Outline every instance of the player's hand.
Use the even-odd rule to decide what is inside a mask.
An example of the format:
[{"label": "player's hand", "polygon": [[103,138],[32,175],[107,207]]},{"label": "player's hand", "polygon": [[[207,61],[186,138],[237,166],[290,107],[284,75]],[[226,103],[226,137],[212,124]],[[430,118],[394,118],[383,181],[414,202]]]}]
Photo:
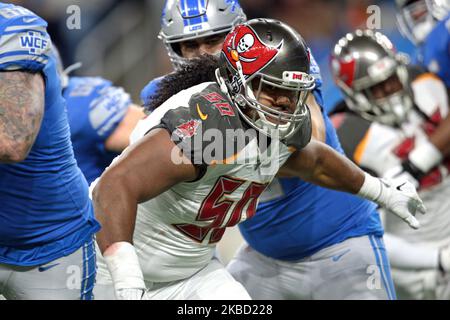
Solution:
[{"label": "player's hand", "polygon": [[145,290],[141,288],[128,288],[126,289],[120,289],[116,290],[115,294],[117,300],[144,300],[145,296]]},{"label": "player's hand", "polygon": [[426,209],[422,201],[418,195],[414,186],[410,182],[406,181],[392,180],[375,178],[366,173],[364,183],[358,194],[368,199],[373,201],[383,207],[388,211],[396,215],[406,222],[412,229],[417,229],[421,226],[415,217],[414,217],[417,212],[424,214]]},{"label": "player's hand", "polygon": [[414,217],[417,212],[424,214],[426,213],[426,209],[422,201],[418,195],[416,189],[412,183],[406,180],[395,180],[380,179],[382,186],[381,193],[377,203],[386,208],[386,210],[398,216],[406,222],[414,229],[418,229],[420,225],[416,218]]},{"label": "player's hand", "polygon": [[116,242],[111,245],[104,251],[103,256],[113,281],[116,298],[119,300],[141,300],[145,298],[146,287],[142,271],[140,267],[139,260],[135,248],[131,243],[122,241],[123,242]]}]

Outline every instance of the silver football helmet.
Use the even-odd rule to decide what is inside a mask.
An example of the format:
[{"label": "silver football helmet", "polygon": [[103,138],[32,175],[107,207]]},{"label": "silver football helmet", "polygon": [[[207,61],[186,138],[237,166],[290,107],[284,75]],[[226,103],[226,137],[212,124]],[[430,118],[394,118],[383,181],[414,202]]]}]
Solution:
[{"label": "silver football helmet", "polygon": [[[401,124],[413,105],[413,96],[409,81],[409,77],[407,67],[408,59],[403,55],[396,53],[393,45],[389,39],[381,33],[368,30],[357,30],[349,34],[339,40],[334,49],[331,60],[331,67],[334,80],[343,93],[347,104],[350,109],[369,121],[376,121],[387,125],[394,126]],[[373,91],[374,87],[392,79],[398,84],[399,89],[389,95],[381,97],[375,97]]]},{"label": "silver football helmet", "polygon": [[411,41],[416,44],[421,44],[433,29],[437,21],[443,20],[450,13],[450,0],[396,0],[397,10],[398,8],[397,16],[397,20],[401,33]]},{"label": "silver football helmet", "polygon": [[182,57],[179,44],[184,41],[205,37],[217,34],[226,34],[236,25],[246,21],[246,17],[237,0],[168,0],[162,13],[161,30],[158,37],[163,40],[171,61],[175,68],[187,62],[187,59]]},{"label": "silver football helmet", "polygon": [[[281,140],[286,140],[292,137],[302,126],[309,117],[309,110],[306,104],[306,99],[315,86],[315,79],[310,73],[310,56],[308,48],[302,37],[294,29],[279,21],[271,19],[253,19],[244,24],[237,26],[228,35],[224,42],[221,57],[221,66],[216,72],[217,79],[223,91],[227,92],[231,99],[237,106],[242,117],[249,125],[268,136],[276,135]],[[260,99],[262,92],[275,92],[281,93],[295,106],[295,110],[280,109],[260,103]]]}]

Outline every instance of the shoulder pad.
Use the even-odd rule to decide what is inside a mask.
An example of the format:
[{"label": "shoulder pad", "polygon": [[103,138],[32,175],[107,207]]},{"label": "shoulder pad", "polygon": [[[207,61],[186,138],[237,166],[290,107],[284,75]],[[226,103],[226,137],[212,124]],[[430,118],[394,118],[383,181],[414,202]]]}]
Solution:
[{"label": "shoulder pad", "polygon": [[355,114],[346,112],[338,115],[343,117],[336,131],[340,142],[345,154],[354,161],[353,156],[355,153],[358,146],[364,138],[369,130],[371,126],[371,122]]},{"label": "shoulder pad", "polygon": [[46,31],[47,23],[42,19],[27,9],[18,6],[1,4],[0,9],[0,45],[2,55],[0,57],[0,70],[28,70],[34,72],[42,70],[47,63],[51,52],[52,45],[50,37]]},{"label": "shoulder pad", "polygon": [[[447,89],[443,81],[433,73],[423,73],[415,78],[411,85],[414,97],[414,103],[418,110],[425,115],[428,120],[438,123],[448,115],[448,98]],[[438,113],[439,114],[438,118],[434,119]]]},{"label": "shoulder pad", "polygon": [[246,137],[244,145],[238,145],[237,139],[226,139],[231,136],[231,137],[239,131],[236,130],[245,130],[238,112],[235,107],[225,96],[216,84],[211,84],[199,92],[193,94],[190,98],[187,107],[180,107],[167,111],[162,118],[160,127],[166,128],[171,134],[172,139],[183,151],[188,158],[195,164],[210,164],[213,162],[218,162],[231,157],[241,150],[237,148],[243,148],[253,137]]},{"label": "shoulder pad", "polygon": [[411,82],[412,81],[413,81],[418,77],[427,72],[427,71],[423,66],[419,65],[411,64],[413,65],[407,65],[408,74]]}]

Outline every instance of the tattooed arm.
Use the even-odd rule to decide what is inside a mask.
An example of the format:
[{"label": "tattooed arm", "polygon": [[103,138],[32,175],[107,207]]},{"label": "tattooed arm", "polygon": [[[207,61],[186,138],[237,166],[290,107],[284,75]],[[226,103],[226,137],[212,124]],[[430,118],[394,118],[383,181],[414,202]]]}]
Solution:
[{"label": "tattooed arm", "polygon": [[23,161],[27,156],[34,142],[39,131],[44,110],[44,79],[40,73],[33,74],[27,72],[13,71],[11,72],[0,72],[0,163],[13,163]]}]

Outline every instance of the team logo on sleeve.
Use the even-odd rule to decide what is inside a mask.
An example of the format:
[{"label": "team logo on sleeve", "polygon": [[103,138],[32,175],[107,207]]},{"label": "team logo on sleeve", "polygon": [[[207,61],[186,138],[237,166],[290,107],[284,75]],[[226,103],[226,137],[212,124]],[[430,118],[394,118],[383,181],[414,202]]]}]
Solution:
[{"label": "team logo on sleeve", "polygon": [[189,138],[193,136],[197,133],[198,128],[201,123],[201,121],[197,119],[193,119],[179,125],[174,132],[174,134],[175,134],[183,140],[187,138]]},{"label": "team logo on sleeve", "polygon": [[244,25],[242,25],[235,28],[234,31],[229,34],[225,40],[222,52],[226,57],[229,63],[237,70],[237,65],[235,64],[239,61],[242,67],[243,74],[247,77],[259,71],[273,61],[283,46],[283,40],[277,46],[273,47],[267,45],[262,42],[251,27]]},{"label": "team logo on sleeve", "polygon": [[48,40],[45,36],[38,32],[29,31],[24,35],[20,37],[20,44],[21,48],[26,49],[28,50],[29,54],[38,55],[40,55],[48,50],[51,44],[49,38]]}]

